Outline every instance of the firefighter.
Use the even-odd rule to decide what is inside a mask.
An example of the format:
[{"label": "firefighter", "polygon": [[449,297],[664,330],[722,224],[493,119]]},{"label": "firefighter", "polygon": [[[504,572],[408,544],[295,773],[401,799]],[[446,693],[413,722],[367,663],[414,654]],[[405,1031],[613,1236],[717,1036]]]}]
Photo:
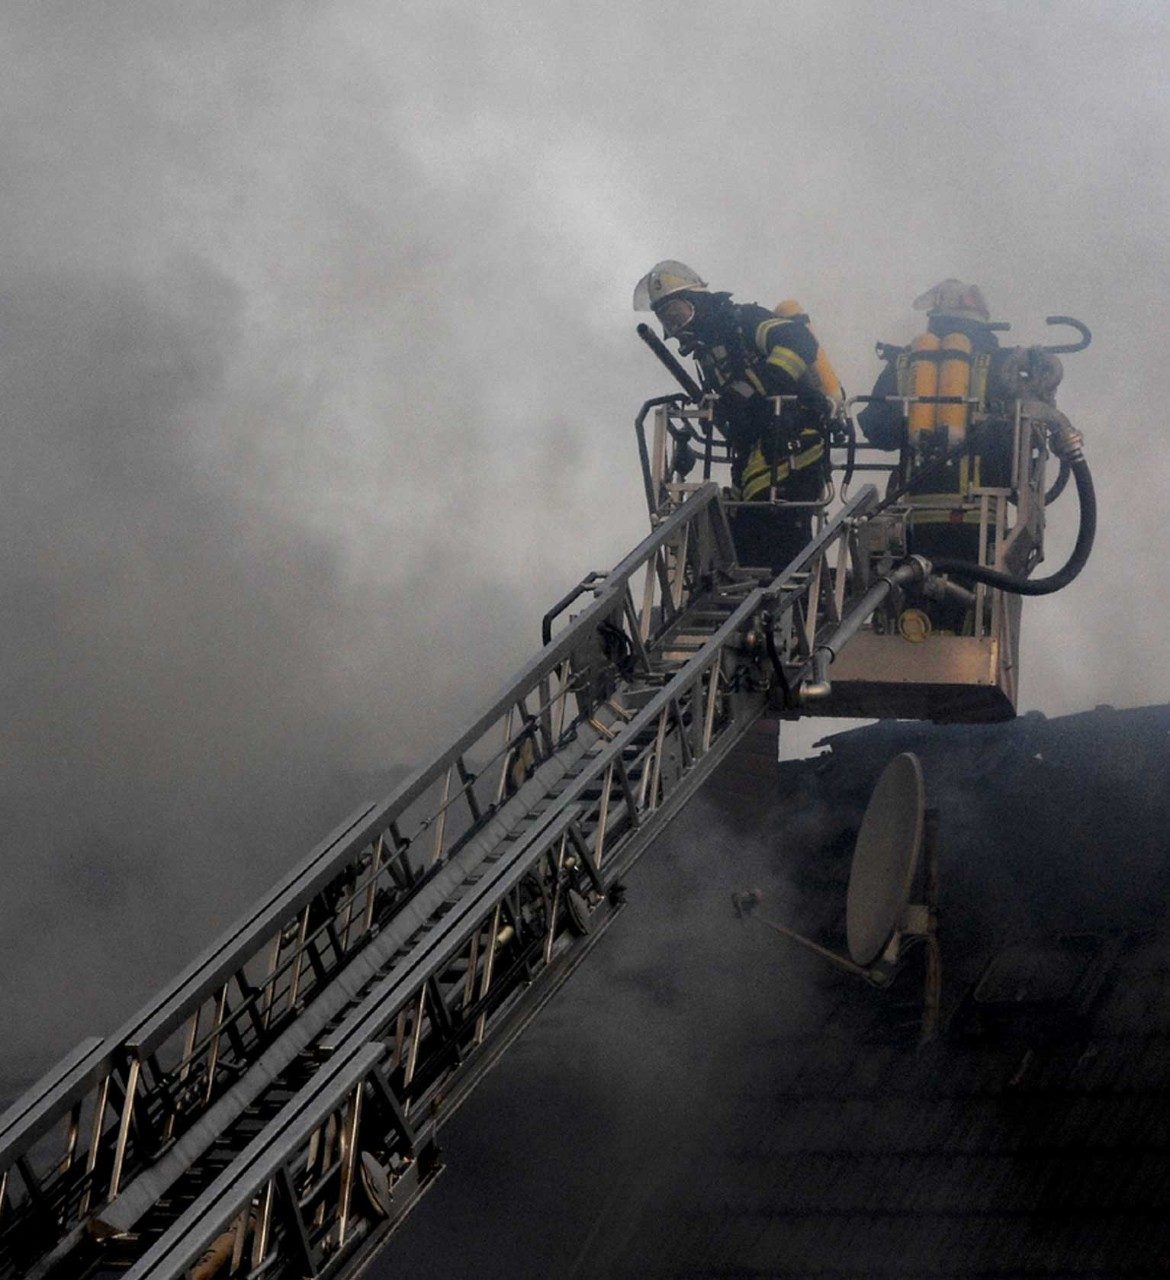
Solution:
[{"label": "firefighter", "polygon": [[[945,280],[917,298],[912,305],[915,310],[928,312],[927,332],[905,348],[879,343],[879,350],[888,361],[873,388],[873,397],[941,395],[938,385],[944,339],[950,338],[953,345],[945,349],[958,351],[963,338],[969,345],[971,373],[969,395],[986,398],[991,361],[1001,349],[995,330],[991,327],[989,310],[979,287],[953,279]],[[913,406],[909,419],[897,401],[878,401],[866,404],[857,419],[869,443],[882,449],[901,449],[906,445],[908,429],[914,432],[934,426],[941,406]]]},{"label": "firefighter", "polygon": [[[973,561],[979,557],[979,505],[967,501],[973,489],[1011,484],[1012,421],[1005,402],[1012,380],[1006,376],[1009,357],[1019,353],[1001,348],[980,288],[950,277],[915,299],[913,309],[927,312],[927,329],[905,348],[879,344],[878,350],[888,360],[873,388],[874,401],[866,404],[856,419],[869,443],[879,448],[901,450],[899,482],[908,482],[910,552]],[[955,397],[969,403],[903,405],[896,397]],[[952,609],[932,620],[943,630],[961,630],[964,620]],[[971,403],[979,410],[977,427],[972,423]],[[956,451],[955,456],[940,464],[941,456]]]},{"label": "firefighter", "polygon": [[[778,572],[801,550],[811,537],[812,509],[775,507],[772,500],[813,503],[821,498],[826,481],[825,430],[839,411],[840,385],[798,304],[783,304],[774,312],[756,304],[735,304],[727,292],[712,292],[696,271],[677,261],[659,262],[635,287],[634,310],[652,310],[662,325],[665,338],[677,340],[681,353],[696,358],[704,390],[716,396],[716,423],[729,442],[732,458],[732,500],[756,505],[733,509],[732,526],[740,562]],[[778,416],[773,396],[798,396]]]}]

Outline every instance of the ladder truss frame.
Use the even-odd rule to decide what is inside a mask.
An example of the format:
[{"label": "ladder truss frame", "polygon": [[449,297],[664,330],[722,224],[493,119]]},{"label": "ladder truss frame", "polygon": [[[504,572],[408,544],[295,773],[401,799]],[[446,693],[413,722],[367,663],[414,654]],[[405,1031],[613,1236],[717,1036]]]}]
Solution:
[{"label": "ladder truss frame", "polygon": [[[452,744],[380,803],[363,805],[115,1036],[85,1041],[0,1119],[0,1275],[82,1275],[99,1265],[128,1268],[133,1280],[179,1277],[220,1232],[234,1230],[231,1275],[330,1275],[370,1253],[401,1220],[440,1168],[434,1132],[581,960],[621,908],[621,877],[776,696],[777,674],[762,638],[765,623],[793,671],[807,658],[823,595],[839,618],[854,525],[878,500],[867,485],[771,584],[738,569],[717,485],[697,488],[609,573],[587,578],[589,601]],[[363,1185],[359,1160],[375,1161],[393,1198],[383,1213]],[[836,588],[825,594],[823,568],[836,552]]]}]

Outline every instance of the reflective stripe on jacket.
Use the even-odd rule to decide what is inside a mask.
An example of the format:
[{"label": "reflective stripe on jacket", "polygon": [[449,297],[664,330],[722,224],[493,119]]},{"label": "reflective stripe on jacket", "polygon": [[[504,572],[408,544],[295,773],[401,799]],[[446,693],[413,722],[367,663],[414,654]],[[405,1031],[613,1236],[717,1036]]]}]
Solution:
[{"label": "reflective stripe on jacket", "polygon": [[[819,350],[817,340],[802,317],[781,317],[756,304],[731,304],[721,313],[716,331],[708,335],[696,354],[706,386],[718,391],[724,415],[722,429],[732,447],[732,493],[737,500],[766,499],[772,486],[783,487],[795,472],[805,470],[824,459],[822,434],[809,424],[816,420],[820,378],[814,366]],[[801,395],[804,404],[787,403],[777,418],[770,397]]]},{"label": "reflective stripe on jacket", "polygon": [[796,319],[772,317],[760,322],[756,327],[754,338],[755,349],[769,367],[786,375],[795,383],[803,382],[817,391],[822,391],[815,363],[818,345],[806,323]]},{"label": "reflective stripe on jacket", "polygon": [[777,461],[773,480],[773,468],[765,456],[762,446],[758,443],[749,456],[743,470],[739,487],[734,492],[738,500],[753,501],[766,496],[773,484],[780,485],[786,482],[793,472],[803,470],[820,461],[824,455],[824,443],[819,433],[811,429],[800,431],[798,451]]}]

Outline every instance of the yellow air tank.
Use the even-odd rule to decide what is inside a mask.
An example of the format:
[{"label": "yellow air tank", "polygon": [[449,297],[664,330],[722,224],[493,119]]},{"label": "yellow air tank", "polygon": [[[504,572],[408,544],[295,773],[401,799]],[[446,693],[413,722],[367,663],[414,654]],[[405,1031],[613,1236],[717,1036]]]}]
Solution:
[{"label": "yellow air tank", "polygon": [[[813,367],[820,380],[821,390],[836,401],[845,400],[842,385],[824,349],[818,342],[818,353]],[[795,299],[789,299],[782,302],[773,309],[777,316],[788,319],[802,317],[812,333],[816,336],[801,305]]]},{"label": "yellow air tank", "polygon": [[[950,333],[941,340],[942,355],[937,394],[941,397],[968,397],[970,393],[972,350],[971,340],[965,335],[960,333]],[[947,447],[951,447],[964,439],[969,416],[967,404],[943,404],[938,406],[938,425],[945,430]]]},{"label": "yellow air tank", "polygon": [[[935,334],[925,333],[915,338],[910,345],[910,395],[917,397],[933,397],[939,394],[939,368],[936,354],[940,348],[940,340]],[[932,431],[936,421],[936,405],[918,403],[909,405],[908,424],[909,443],[913,446],[919,445],[922,433]]]}]

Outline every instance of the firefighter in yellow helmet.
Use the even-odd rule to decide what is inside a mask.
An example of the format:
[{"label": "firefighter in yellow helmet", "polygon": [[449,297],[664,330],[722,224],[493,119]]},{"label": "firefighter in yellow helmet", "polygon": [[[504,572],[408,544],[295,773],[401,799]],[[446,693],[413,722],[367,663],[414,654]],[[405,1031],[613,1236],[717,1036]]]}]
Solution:
[{"label": "firefighter in yellow helmet", "polygon": [[[732,499],[757,505],[735,509],[732,527],[740,562],[780,571],[809,540],[812,516],[809,508],[790,510],[771,506],[773,496],[781,502],[813,502],[821,496],[827,476],[823,433],[838,411],[839,383],[827,388],[821,370],[829,368],[804,314],[779,314],[757,304],[735,304],[727,292],[712,292],[701,276],[683,263],[671,260],[658,263],[635,286],[634,309],[654,311],[666,338],[677,340],[681,354],[695,357],[703,389],[717,396],[717,422],[732,450]],[[795,395],[800,399],[777,417],[774,397]]]}]

